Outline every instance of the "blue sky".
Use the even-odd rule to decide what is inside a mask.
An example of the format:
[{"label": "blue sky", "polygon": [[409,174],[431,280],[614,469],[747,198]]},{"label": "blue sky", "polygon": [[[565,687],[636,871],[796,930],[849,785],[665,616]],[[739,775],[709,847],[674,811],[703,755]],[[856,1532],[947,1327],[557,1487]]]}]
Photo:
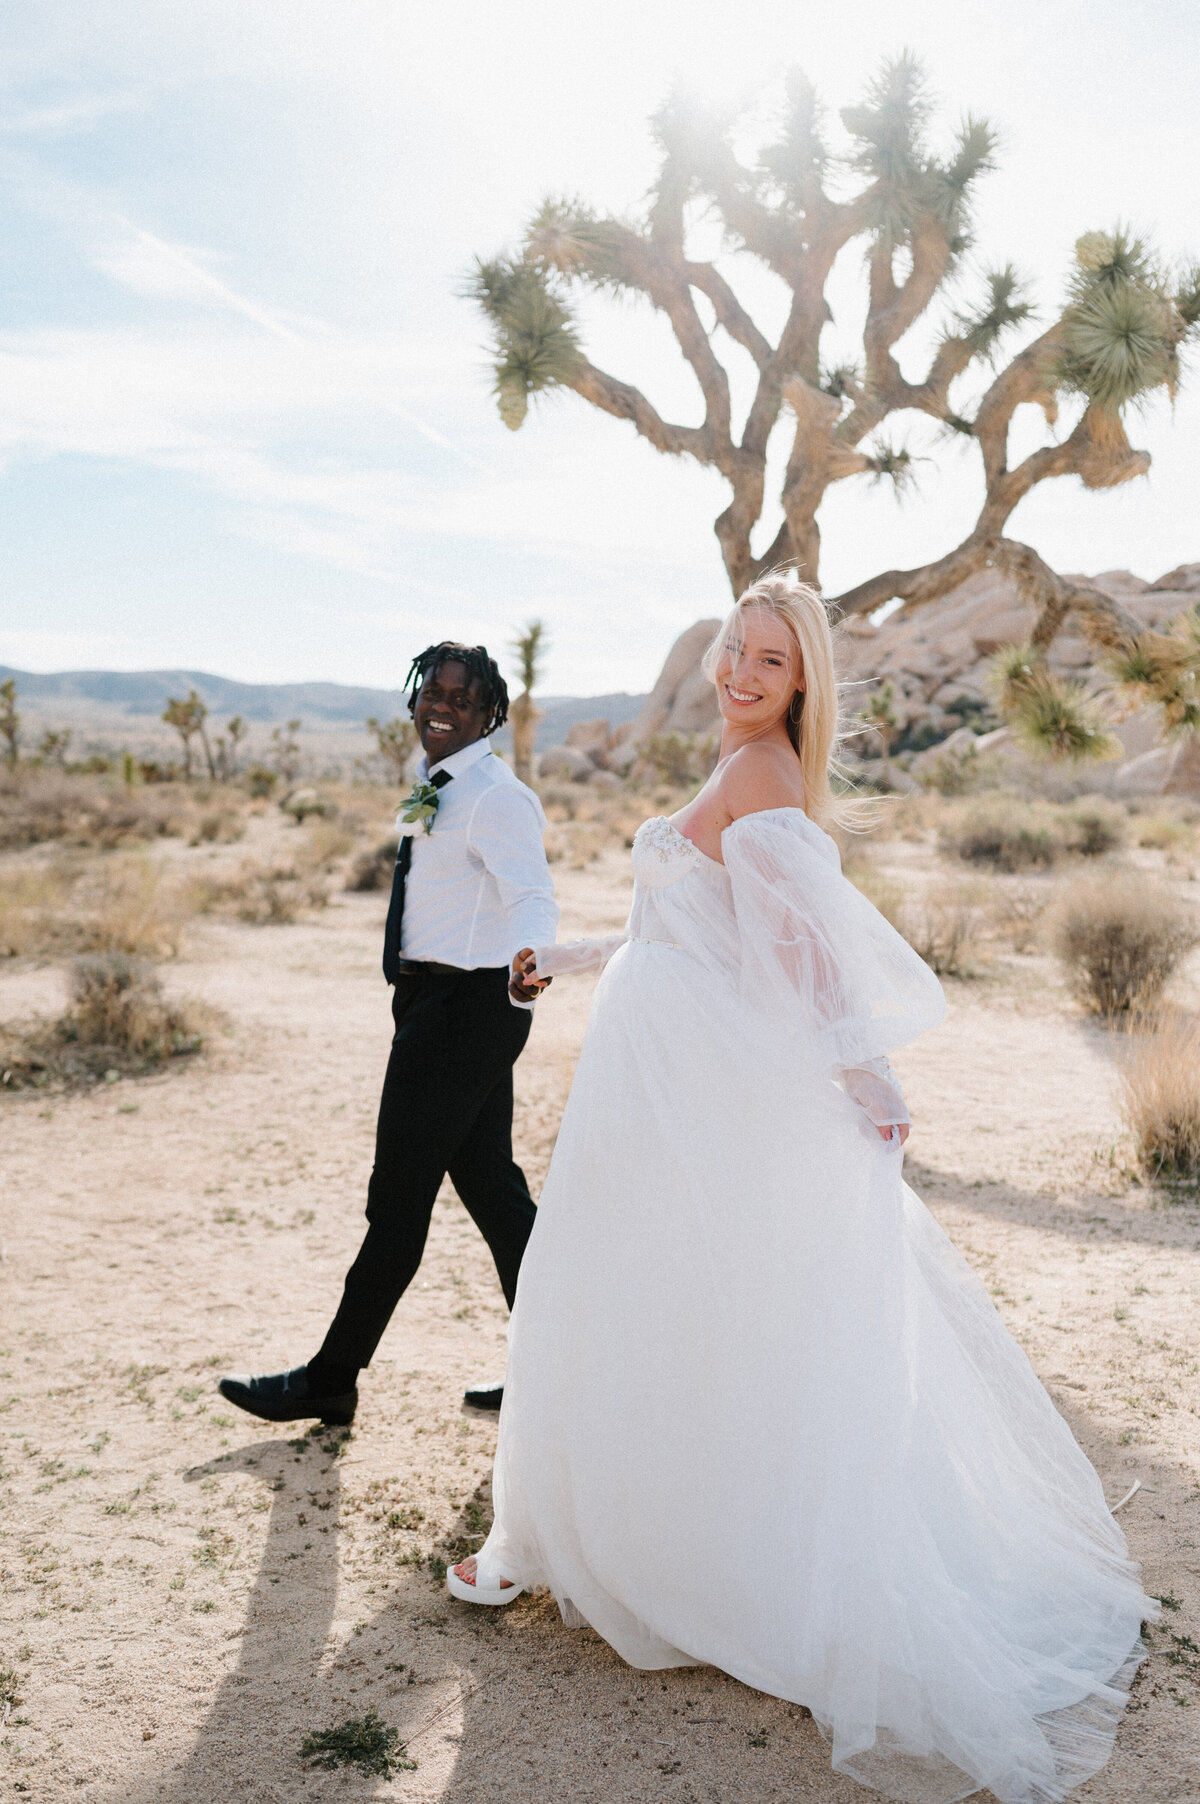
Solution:
[{"label": "blue sky", "polygon": [[[490,401],[482,325],[458,292],[471,257],[510,240],[545,190],[577,192],[614,211],[634,207],[654,173],[645,119],[674,79],[715,97],[764,97],[782,67],[800,61],[834,110],[854,99],[880,57],[909,43],[922,55],[950,122],[968,107],[994,119],[1003,136],[1001,167],[979,191],[979,258],[1018,261],[1049,310],[1080,232],[1129,218],[1171,255],[1200,250],[1200,176],[1193,108],[1200,21],[1191,0],[1041,0],[826,4],[657,0],[422,7],[385,0],[89,1],[24,0],[0,21],[0,661],[28,668],[195,666],[246,679],[395,683],[414,648],[446,633],[502,644],[516,622],[541,613],[554,634],[547,689],[584,694],[649,685],[675,632],[728,602],[711,528],[723,486],[698,466],[666,461],[570,395],[534,412],[519,435],[504,430]],[[1132,434],[1156,459],[1150,479],[1096,496],[1068,481],[1042,486],[1011,526],[1064,570],[1128,566],[1149,577],[1199,555],[1200,397],[1195,380],[1173,411],[1156,402]],[[946,550],[968,526],[978,494],[970,455],[939,452],[906,505],[859,482],[843,483],[823,513],[826,589]],[[693,419],[696,403],[662,325],[640,308],[589,307],[584,338],[596,360],[645,386],[666,412]],[[838,330],[851,332],[857,269],[846,265],[834,284]],[[753,276],[749,292],[769,312],[775,297]]]}]

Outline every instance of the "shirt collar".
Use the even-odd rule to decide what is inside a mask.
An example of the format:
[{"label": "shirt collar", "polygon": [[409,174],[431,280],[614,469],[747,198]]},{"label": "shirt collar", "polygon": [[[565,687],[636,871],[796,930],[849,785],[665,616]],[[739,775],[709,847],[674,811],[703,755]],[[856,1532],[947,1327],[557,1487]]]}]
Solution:
[{"label": "shirt collar", "polygon": [[460,777],[483,758],[490,755],[492,749],[488,739],[484,736],[443,760],[429,764],[427,756],[423,754],[418,766],[418,776],[420,780],[426,780],[439,770],[445,771],[453,778]]}]

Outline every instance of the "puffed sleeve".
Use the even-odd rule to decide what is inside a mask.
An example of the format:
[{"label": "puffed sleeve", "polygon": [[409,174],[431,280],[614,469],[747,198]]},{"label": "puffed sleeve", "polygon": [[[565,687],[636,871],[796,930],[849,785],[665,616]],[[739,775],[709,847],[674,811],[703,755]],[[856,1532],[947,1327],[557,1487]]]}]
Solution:
[{"label": "puffed sleeve", "polygon": [[745,1000],[781,1029],[810,1036],[820,1059],[875,1121],[907,1120],[907,1113],[885,1055],[941,1022],[946,1007],[939,980],[898,933],[842,874],[836,844],[798,809],[787,808],[742,816],[724,832],[721,849],[731,884],[741,951],[741,982]]}]

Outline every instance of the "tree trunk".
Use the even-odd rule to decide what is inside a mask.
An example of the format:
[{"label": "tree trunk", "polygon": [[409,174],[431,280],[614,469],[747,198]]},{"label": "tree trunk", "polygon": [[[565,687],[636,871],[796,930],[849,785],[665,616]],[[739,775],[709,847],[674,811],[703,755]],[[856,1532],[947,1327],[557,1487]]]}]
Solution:
[{"label": "tree trunk", "polygon": [[536,726],[541,717],[529,692],[525,691],[512,702],[509,716],[512,733],[514,769],[519,780],[529,786],[533,785],[533,763]]},{"label": "tree trunk", "polygon": [[200,722],[199,731],[208,768],[210,780],[216,782],[217,774],[213,753],[204,724]]}]

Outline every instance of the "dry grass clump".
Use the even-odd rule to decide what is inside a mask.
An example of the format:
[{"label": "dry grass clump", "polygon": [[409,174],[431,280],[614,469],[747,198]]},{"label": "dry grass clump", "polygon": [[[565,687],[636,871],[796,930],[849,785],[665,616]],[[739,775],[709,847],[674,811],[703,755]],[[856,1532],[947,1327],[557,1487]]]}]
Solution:
[{"label": "dry grass clump", "polygon": [[304,914],[327,906],[329,889],[310,857],[278,857],[266,863],[246,859],[235,873],[206,876],[196,885],[196,900],[199,912],[229,916],[258,925],[294,922]]},{"label": "dry grass clump", "polygon": [[241,812],[229,807],[219,807],[201,813],[188,837],[188,843],[192,848],[204,844],[228,844],[235,843],[243,838],[245,833],[245,820]]},{"label": "dry grass clump", "polygon": [[326,871],[334,867],[353,850],[356,843],[355,837],[346,824],[335,823],[332,819],[317,816],[309,818],[305,831],[309,849],[301,854],[300,861]]},{"label": "dry grass clump", "polygon": [[977,974],[982,936],[983,914],[977,886],[947,883],[916,897],[859,850],[849,854],[842,865],[844,874],[939,976],[971,977]]},{"label": "dry grass clump", "polygon": [[1135,820],[1133,834],[1138,847],[1166,852],[1190,852],[1195,848],[1197,836],[1194,824],[1179,816],[1166,813],[1142,815]]},{"label": "dry grass clump", "polygon": [[941,825],[940,849],[967,862],[1011,874],[1054,867],[1069,855],[1092,858],[1114,853],[1126,843],[1128,829],[1124,811],[1102,798],[1087,797],[1068,805],[1026,801],[1008,794],[979,802]]},{"label": "dry grass clump", "polygon": [[361,850],[353,860],[347,874],[344,886],[348,892],[369,892],[390,888],[399,847],[399,837],[393,834],[373,848]]},{"label": "dry grass clump", "polygon": [[174,1003],[165,998],[152,964],[119,952],[87,954],[74,960],[69,974],[70,1000],[66,1013],[55,1023],[37,1022],[0,1028],[0,1086],[10,1089],[74,1086],[118,1075],[146,1072],[173,1058],[198,1052],[215,1017],[195,1003]]},{"label": "dry grass clump", "polygon": [[159,957],[175,955],[190,906],[186,888],[170,880],[149,857],[118,856],[81,864],[67,857],[55,857],[51,862],[8,869],[0,883],[0,956],[53,956],[71,952],[116,951],[134,955]]},{"label": "dry grass clump", "polygon": [[947,883],[921,897],[908,899],[901,911],[898,926],[905,939],[937,975],[964,978],[976,976],[980,966],[983,917],[979,896],[972,886]]},{"label": "dry grass clump", "polygon": [[944,824],[940,834],[941,849],[967,862],[1010,873],[1034,869],[1048,869],[1058,863],[1064,852],[1063,836],[1056,818],[1047,807],[999,798],[969,808],[964,814]]},{"label": "dry grass clump", "polygon": [[0,775],[0,850],[57,840],[66,844],[108,849],[178,831],[183,813],[178,798],[165,787],[129,789],[114,781],[99,777],[43,770]]},{"label": "dry grass clump", "polygon": [[1200,1178],[1200,1021],[1175,1010],[1158,1012],[1137,1023],[1136,1031],[1130,1034],[1120,1069],[1123,1116],[1136,1144],[1139,1165],[1147,1178]]},{"label": "dry grass clump", "polygon": [[1053,893],[1035,878],[1030,882],[999,887],[993,902],[993,918],[996,929],[1018,955],[1032,953],[1040,943],[1043,922]]},{"label": "dry grass clump", "polygon": [[1154,1004],[1185,955],[1200,941],[1194,912],[1168,889],[1133,874],[1106,874],[1077,883],[1059,899],[1052,938],[1057,954],[1078,993],[1096,1012],[1111,1015]]}]

